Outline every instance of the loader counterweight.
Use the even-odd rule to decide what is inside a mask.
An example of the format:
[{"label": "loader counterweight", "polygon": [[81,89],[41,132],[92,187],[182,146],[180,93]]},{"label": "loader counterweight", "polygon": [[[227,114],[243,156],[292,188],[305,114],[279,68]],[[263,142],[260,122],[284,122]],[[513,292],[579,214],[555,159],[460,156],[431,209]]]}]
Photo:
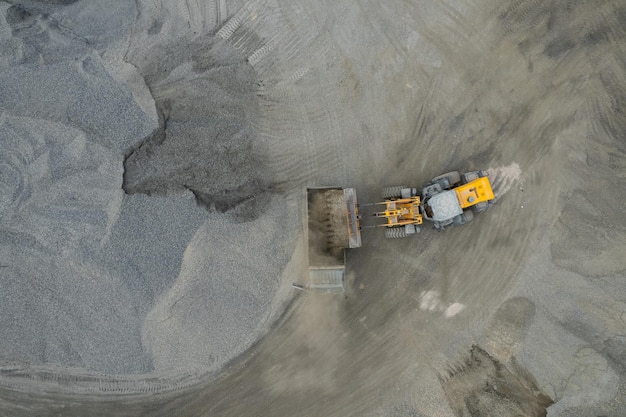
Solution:
[{"label": "loader counterweight", "polygon": [[482,177],[465,184],[459,185],[455,190],[460,206],[463,209],[470,207],[482,202],[486,202],[494,199],[494,195],[488,177]]}]

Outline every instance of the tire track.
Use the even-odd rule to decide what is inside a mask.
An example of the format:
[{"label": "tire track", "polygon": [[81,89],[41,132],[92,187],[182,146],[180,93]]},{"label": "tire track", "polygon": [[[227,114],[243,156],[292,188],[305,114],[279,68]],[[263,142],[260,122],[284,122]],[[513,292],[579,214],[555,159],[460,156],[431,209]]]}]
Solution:
[{"label": "tire track", "polygon": [[277,2],[248,2],[217,32],[217,36],[228,40],[247,57],[260,78],[258,93],[261,109],[261,119],[258,123],[260,141],[267,150],[268,160],[274,172],[274,182],[285,184],[294,189],[301,186],[306,182],[315,183],[313,176],[320,172],[339,172],[343,169],[340,160],[341,148],[338,139],[338,124],[337,109],[329,109],[324,104],[324,96],[331,93],[325,86],[309,83],[304,78],[313,71],[319,71],[328,53],[327,41],[299,9],[297,4],[284,5]]},{"label": "tire track", "polygon": [[499,17],[501,20],[506,34],[522,34],[528,31],[537,21],[540,15],[544,2],[540,0],[517,0],[503,7],[500,13]]},{"label": "tire track", "polygon": [[176,9],[189,28],[195,29],[193,27],[191,15],[189,7],[189,0],[177,0],[176,7]]},{"label": "tire track", "polygon": [[184,375],[173,377],[169,375],[143,375],[139,377],[116,375],[102,375],[85,372],[68,370],[67,368],[57,368],[53,366],[37,366],[23,364],[12,368],[5,366],[0,370],[0,388],[24,393],[45,392],[80,394],[88,394],[113,395],[128,394],[161,393],[185,390],[195,385],[201,380],[209,380],[212,374]]},{"label": "tire track", "polygon": [[226,21],[216,34],[216,36],[224,40],[228,40],[234,34],[236,30],[240,28],[244,22],[251,19],[256,16],[255,11],[260,2],[251,2],[249,1],[244,4],[231,18]]}]

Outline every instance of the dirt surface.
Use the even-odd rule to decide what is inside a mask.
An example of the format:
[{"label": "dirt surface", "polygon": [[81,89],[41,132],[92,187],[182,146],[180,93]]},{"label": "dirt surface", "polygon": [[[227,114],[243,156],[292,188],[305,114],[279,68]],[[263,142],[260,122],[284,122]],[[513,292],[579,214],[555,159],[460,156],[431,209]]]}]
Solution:
[{"label": "dirt surface", "polygon": [[[530,0],[416,1],[122,1],[106,5],[95,0],[45,2],[0,0],[0,276],[3,288],[0,297],[0,415],[327,416],[622,416],[626,411],[626,223],[626,141],[626,4],[622,1]],[[441,232],[425,228],[417,238],[386,240],[380,230],[363,231],[363,247],[348,251],[346,293],[337,297],[291,290],[306,269],[306,186],[355,186],[361,203],[379,201],[382,187],[403,184],[418,187],[433,176],[452,170],[488,169],[498,203],[468,224]]]},{"label": "dirt surface", "polygon": [[442,376],[442,383],[448,402],[457,415],[499,416],[504,415],[545,416],[547,407],[554,403],[551,399],[540,391],[532,377],[522,369],[517,369],[514,362],[511,370],[504,366],[481,349],[474,346],[467,358],[451,366],[447,375]]}]

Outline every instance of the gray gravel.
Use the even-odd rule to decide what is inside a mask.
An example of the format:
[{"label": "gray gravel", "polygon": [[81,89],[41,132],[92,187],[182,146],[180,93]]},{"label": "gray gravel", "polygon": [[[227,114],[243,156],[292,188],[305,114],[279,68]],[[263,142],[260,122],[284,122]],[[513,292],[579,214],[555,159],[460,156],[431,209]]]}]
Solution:
[{"label": "gray gravel", "polygon": [[[282,267],[287,264],[299,216],[286,210],[284,197],[271,197],[268,175],[254,125],[258,124],[257,75],[240,51],[212,35],[189,42],[165,37],[151,47],[123,52],[136,9],[131,1],[107,7],[97,2],[77,2],[68,6],[25,2],[18,6],[5,7],[5,32],[13,35],[2,48],[4,69],[0,74],[2,161],[2,273],[5,284],[0,304],[4,317],[0,354],[6,364],[55,365],[108,374],[128,374],[212,372],[246,349],[268,325]],[[147,95],[160,120],[156,122],[146,102]],[[133,43],[146,33],[137,31]],[[272,267],[257,270],[265,262]]]},{"label": "gray gravel", "polygon": [[[289,259],[292,240],[286,237],[290,235],[286,224],[293,224],[283,198],[277,196],[268,207],[272,214],[260,218],[254,222],[233,223],[230,218],[215,213],[200,227],[186,248],[178,277],[166,294],[159,299],[148,315],[142,329],[142,336],[145,345],[152,355],[157,370],[178,373],[182,370],[193,370],[197,372],[217,371],[227,361],[244,351],[268,325],[271,312],[270,304],[277,290],[282,267]],[[261,264],[268,264],[266,268],[257,268]]]}]

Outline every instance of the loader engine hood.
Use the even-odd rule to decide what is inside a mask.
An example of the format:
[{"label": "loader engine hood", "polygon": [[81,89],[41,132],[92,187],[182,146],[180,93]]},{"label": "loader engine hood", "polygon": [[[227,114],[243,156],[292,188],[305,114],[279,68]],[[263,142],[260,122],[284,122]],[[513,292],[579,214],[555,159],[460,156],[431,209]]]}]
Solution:
[{"label": "loader engine hood", "polygon": [[445,221],[463,213],[463,211],[459,204],[455,190],[450,190],[435,195],[429,199],[427,203],[432,210],[433,215],[431,220],[438,222]]}]

